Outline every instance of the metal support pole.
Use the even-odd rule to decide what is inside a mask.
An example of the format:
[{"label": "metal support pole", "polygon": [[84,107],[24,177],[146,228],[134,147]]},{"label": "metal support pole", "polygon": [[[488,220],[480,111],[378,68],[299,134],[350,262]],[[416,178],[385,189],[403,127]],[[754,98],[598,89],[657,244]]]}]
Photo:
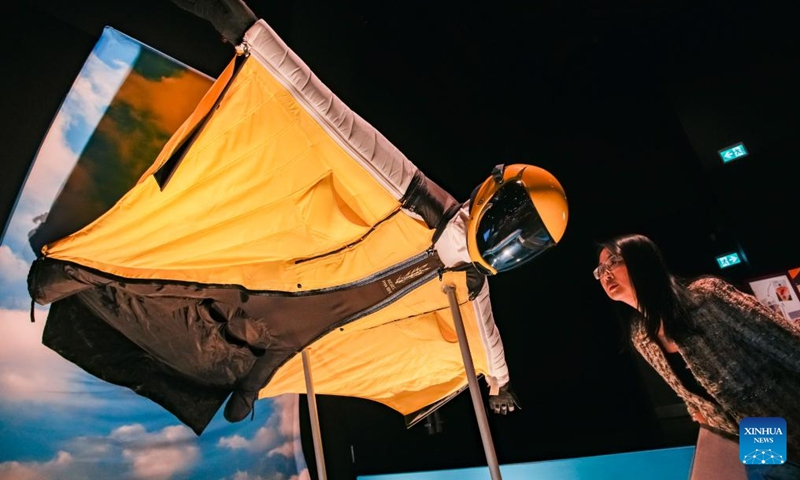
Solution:
[{"label": "metal support pole", "polygon": [[470,351],[464,326],[455,292],[455,286],[451,284],[443,285],[443,291],[447,294],[465,369],[472,401],[479,426],[482,441],[492,480],[501,480],[501,475],[482,398]]},{"label": "metal support pole", "polygon": [[310,369],[310,361],[307,353],[308,349],[302,350],[302,357],[309,408],[316,463],[319,480],[327,480],[320,430],[318,413]]}]

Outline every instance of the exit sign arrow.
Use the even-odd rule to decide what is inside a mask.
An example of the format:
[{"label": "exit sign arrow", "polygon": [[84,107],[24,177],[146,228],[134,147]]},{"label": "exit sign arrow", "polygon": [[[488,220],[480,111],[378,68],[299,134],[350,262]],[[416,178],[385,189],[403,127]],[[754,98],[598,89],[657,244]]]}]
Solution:
[{"label": "exit sign arrow", "polygon": [[724,164],[731,161],[748,155],[748,152],[742,142],[733,145],[725,148],[718,151],[718,152]]}]

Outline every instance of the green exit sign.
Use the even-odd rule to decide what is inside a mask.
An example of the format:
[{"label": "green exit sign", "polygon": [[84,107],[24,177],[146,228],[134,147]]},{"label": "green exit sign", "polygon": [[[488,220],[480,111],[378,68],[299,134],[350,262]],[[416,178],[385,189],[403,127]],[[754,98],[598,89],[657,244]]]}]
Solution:
[{"label": "green exit sign", "polygon": [[734,253],[736,252],[716,257],[716,260],[719,267],[721,269],[727,268],[737,264],[741,264],[741,259],[738,253]]},{"label": "green exit sign", "polygon": [[718,151],[723,163],[727,163],[736,159],[741,158],[748,155],[748,152],[742,142],[733,145],[725,148]]}]

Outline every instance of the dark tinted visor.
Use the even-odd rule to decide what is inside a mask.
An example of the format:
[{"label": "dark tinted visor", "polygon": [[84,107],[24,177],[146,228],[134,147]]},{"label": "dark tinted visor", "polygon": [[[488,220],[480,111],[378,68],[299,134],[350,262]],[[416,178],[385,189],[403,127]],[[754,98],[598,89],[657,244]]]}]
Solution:
[{"label": "dark tinted visor", "polygon": [[509,270],[525,263],[555,244],[545,227],[528,194],[523,186],[517,183],[509,183],[498,190],[485,208],[477,229],[477,246],[482,258],[499,272]]}]

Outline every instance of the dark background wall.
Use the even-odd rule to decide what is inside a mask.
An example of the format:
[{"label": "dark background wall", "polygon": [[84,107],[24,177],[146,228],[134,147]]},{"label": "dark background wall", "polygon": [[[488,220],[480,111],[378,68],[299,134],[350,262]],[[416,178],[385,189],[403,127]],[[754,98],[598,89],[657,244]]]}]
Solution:
[{"label": "dark background wall", "polygon": [[[524,409],[508,417],[489,417],[501,464],[693,444],[697,432],[676,398],[635,355],[622,349],[609,302],[590,274],[596,263],[595,243],[612,235],[636,231],[650,235],[662,245],[669,264],[680,274],[720,273],[746,289],[746,279],[800,266],[800,252],[796,246],[798,159],[798,46],[788,2],[657,1],[495,2],[471,6],[463,2],[300,1],[280,3],[253,0],[249,3],[349,106],[378,128],[423,171],[458,198],[465,199],[496,163],[532,163],[548,169],[563,183],[570,201],[570,222],[562,244],[540,259],[490,280],[496,320],[502,332],[513,383]],[[4,63],[2,118],[2,214],[6,217],[49,123],[105,24],[215,77],[233,54],[210,25],[163,0],[116,2],[38,0],[9,7],[0,36]],[[422,424],[406,431],[399,415],[379,405],[356,399],[318,398],[329,477],[350,478],[357,474],[486,465],[468,394],[464,394],[441,409],[442,432],[430,435]],[[749,262],[720,272],[713,256],[741,247]],[[722,166],[716,151],[741,140],[750,156]],[[313,450],[307,433],[307,458],[313,470]]]}]

